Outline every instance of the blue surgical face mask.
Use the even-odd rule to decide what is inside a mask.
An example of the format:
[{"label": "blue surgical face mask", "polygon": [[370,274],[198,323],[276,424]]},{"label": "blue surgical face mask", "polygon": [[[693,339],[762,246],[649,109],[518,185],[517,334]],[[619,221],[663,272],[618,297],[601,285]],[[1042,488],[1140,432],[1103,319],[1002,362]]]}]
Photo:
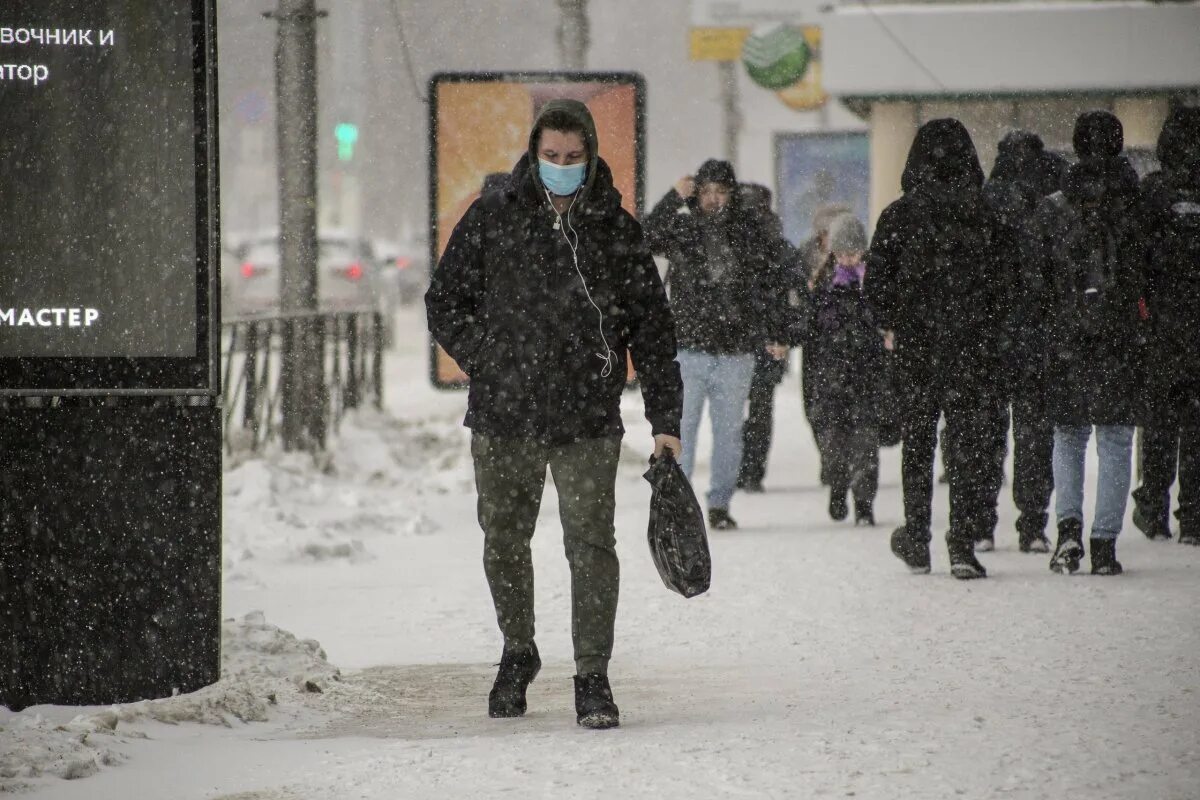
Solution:
[{"label": "blue surgical face mask", "polygon": [[583,183],[586,172],[586,163],[564,166],[560,166],[539,158],[539,175],[544,187],[557,196],[569,196],[575,193]]}]

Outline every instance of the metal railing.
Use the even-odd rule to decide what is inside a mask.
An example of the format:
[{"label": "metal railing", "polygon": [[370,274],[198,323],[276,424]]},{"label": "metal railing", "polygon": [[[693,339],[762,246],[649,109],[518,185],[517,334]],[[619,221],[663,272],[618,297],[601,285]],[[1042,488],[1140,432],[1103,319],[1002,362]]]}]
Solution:
[{"label": "metal railing", "polygon": [[369,401],[376,409],[382,406],[383,388],[382,354],[384,343],[383,316],[377,309],[329,312],[295,312],[231,318],[222,322],[222,371],[225,406],[223,416],[223,439],[227,453],[242,447],[255,451],[282,434],[285,386],[283,369],[285,349],[297,340],[299,326],[315,327],[322,365],[317,444],[322,447],[330,430],[336,433],[345,414]]}]

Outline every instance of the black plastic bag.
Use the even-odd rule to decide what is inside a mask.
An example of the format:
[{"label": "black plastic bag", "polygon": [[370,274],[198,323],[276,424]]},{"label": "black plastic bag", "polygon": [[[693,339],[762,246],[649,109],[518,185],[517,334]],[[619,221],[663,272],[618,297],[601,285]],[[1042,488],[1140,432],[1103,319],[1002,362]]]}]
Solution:
[{"label": "black plastic bag", "polygon": [[685,597],[693,597],[708,590],[711,579],[711,561],[703,512],[689,482],[673,456],[669,452],[659,459],[652,458],[650,469],[643,475],[653,488],[648,529],[648,540],[653,561],[665,585]]}]

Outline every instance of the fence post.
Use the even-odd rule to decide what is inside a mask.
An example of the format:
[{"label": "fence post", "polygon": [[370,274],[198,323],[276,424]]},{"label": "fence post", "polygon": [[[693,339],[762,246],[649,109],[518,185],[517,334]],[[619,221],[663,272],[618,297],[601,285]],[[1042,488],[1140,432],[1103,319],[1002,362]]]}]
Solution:
[{"label": "fence post", "polygon": [[374,327],[375,331],[373,349],[374,405],[376,409],[382,409],[383,395],[383,377],[382,366],[384,343],[384,320],[382,312],[375,311],[374,316]]},{"label": "fence post", "polygon": [[347,329],[346,333],[347,353],[347,378],[345,392],[345,407],[350,408],[357,408],[359,404],[359,393],[361,366],[358,353],[359,329],[360,314],[355,313],[347,316]]},{"label": "fence post", "polygon": [[[245,377],[245,393],[243,405],[243,427],[251,430],[257,436],[258,421],[257,414],[257,383],[258,327],[257,323],[252,321],[247,324],[244,348],[245,352],[243,373]],[[235,354],[231,350],[230,359]]]}]

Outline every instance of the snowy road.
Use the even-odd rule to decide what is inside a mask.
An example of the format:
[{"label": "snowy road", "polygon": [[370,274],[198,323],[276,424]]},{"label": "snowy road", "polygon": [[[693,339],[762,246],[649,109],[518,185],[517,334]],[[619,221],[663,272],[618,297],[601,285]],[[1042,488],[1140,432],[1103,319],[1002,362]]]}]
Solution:
[{"label": "snowy road", "polygon": [[[124,761],[76,782],[47,777],[27,781],[31,798],[309,799],[326,798],[587,797],[607,793],[615,797],[1100,798],[1200,798],[1200,549],[1149,542],[1128,525],[1119,550],[1128,573],[1120,578],[1058,577],[1046,570],[1046,557],[1017,553],[1010,500],[1004,496],[997,553],[982,556],[991,578],[966,584],[950,579],[944,548],[934,548],[934,575],[913,577],[887,552],[887,533],[899,521],[898,450],[884,451],[877,529],[829,522],[793,373],[779,392],[777,435],[764,495],[736,497],[733,510],[743,529],[713,534],[714,580],[709,594],[687,601],[662,588],[644,541],[649,492],[641,476],[649,435],[636,395],[627,399],[628,436],[618,490],[622,592],[612,679],[623,727],[611,732],[582,731],[574,723],[571,689],[569,583],[552,488],[548,488],[536,542],[538,642],[546,665],[530,692],[530,713],[521,720],[489,720],[484,706],[500,645],[483,576],[466,435],[458,426],[466,397],[427,388],[422,317],[412,312],[401,321],[408,341],[389,361],[389,408],[400,422],[368,416],[346,430],[329,476],[292,461],[244,464],[228,472],[225,617],[262,610],[270,624],[319,641],[344,678],[341,684],[257,723],[229,727],[143,723],[113,739]],[[4,737],[34,716],[68,720],[76,710],[42,708],[0,717]],[[946,500],[941,486],[935,518],[945,531]],[[704,487],[707,459],[702,449],[698,484]]]}]

